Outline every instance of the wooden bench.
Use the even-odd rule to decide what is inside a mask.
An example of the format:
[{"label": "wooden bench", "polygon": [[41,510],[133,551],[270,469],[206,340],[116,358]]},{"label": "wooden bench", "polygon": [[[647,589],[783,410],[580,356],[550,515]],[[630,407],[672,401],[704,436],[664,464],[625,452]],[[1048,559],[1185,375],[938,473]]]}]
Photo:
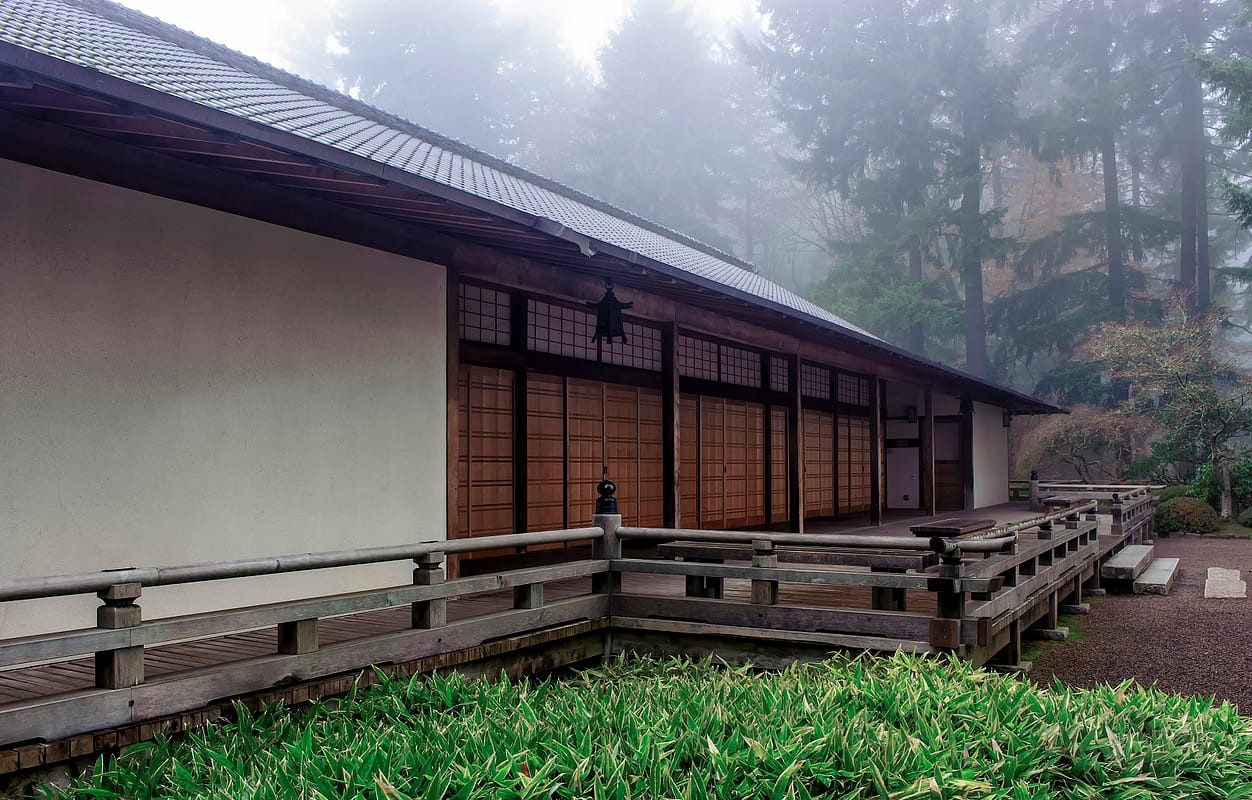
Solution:
[{"label": "wooden bench", "polygon": [[996,527],[997,521],[993,519],[948,518],[929,522],[909,527],[914,536],[929,538],[938,537],[957,537],[989,530]]},{"label": "wooden bench", "polygon": [[[871,572],[900,573],[911,571],[920,572],[938,564],[938,554],[928,551],[907,552],[907,551],[789,546],[782,546],[774,549],[779,561],[812,565],[868,567]],[[658,555],[668,559],[676,559],[696,563],[723,563],[727,561],[750,561],[754,555],[751,544],[717,543],[677,541],[657,545]],[[688,576],[686,580],[686,595],[692,597],[722,598],[724,590],[724,578]],[[905,590],[887,587],[871,587],[872,609],[902,611],[906,610]]]}]

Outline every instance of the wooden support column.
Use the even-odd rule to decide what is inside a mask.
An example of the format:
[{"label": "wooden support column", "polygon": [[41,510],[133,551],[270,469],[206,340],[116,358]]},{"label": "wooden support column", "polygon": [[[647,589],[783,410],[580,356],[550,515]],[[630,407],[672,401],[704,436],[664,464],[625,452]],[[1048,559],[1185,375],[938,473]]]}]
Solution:
[{"label": "wooden support column", "polygon": [[789,521],[789,529],[794,532],[803,532],[805,507],[804,503],[803,417],[801,405],[800,376],[800,361],[798,355],[788,355],[786,359],[788,364],[788,389],[787,420],[788,440],[787,444]]},{"label": "wooden support column", "polygon": [[300,620],[280,623],[277,630],[278,644],[278,654],[297,655],[311,653],[317,651],[319,647],[318,628],[318,618]]},{"label": "wooden support column", "polygon": [[881,525],[883,521],[883,472],[884,460],[883,421],[882,416],[884,384],[880,377],[870,377],[869,408],[870,442],[870,472],[871,476],[870,493],[870,524],[876,526]]},{"label": "wooden support column", "polygon": [[[751,583],[751,599],[753,604],[768,605],[778,605],[779,582],[775,580],[753,579]],[[760,569],[772,569],[777,567],[778,559],[773,543],[768,540],[754,540],[753,545],[753,552],[752,567]]]},{"label": "wooden support column", "polygon": [[[695,521],[681,519],[680,467],[681,463],[680,445],[681,405],[680,399],[677,348],[678,336],[676,323],[668,323],[661,326],[662,423],[663,471],[664,476],[663,499],[664,526],[668,528],[679,528],[683,522],[694,527]],[[690,480],[696,480],[699,476],[686,476]]]},{"label": "wooden support column", "polygon": [[[426,601],[419,601],[412,604],[412,628],[429,629],[441,627],[446,624],[446,599],[440,598]],[[421,586],[429,586],[443,584],[446,576],[443,567],[444,554],[439,551],[416,557],[415,562],[416,567],[413,574],[413,584]]]},{"label": "wooden support column", "polygon": [[[514,531],[519,533],[528,531],[528,392],[527,369],[523,366],[514,371],[513,388],[513,485]],[[527,327],[528,299],[525,293],[516,290],[511,296],[510,339],[511,349],[524,355],[527,345]]]},{"label": "wooden support column", "polygon": [[927,386],[924,390],[923,412],[918,421],[919,439],[919,465],[920,509],[923,514],[930,516],[936,515],[935,468],[934,410],[933,389]]},{"label": "wooden support column", "polygon": [[963,508],[968,511],[975,509],[974,484],[974,463],[975,455],[974,446],[973,401],[969,396],[962,396],[961,401],[961,423],[960,432],[961,440],[960,445],[963,482]]},{"label": "wooden support column", "polygon": [[[459,271],[450,267],[446,271],[446,370],[445,374],[447,402],[446,433],[446,539],[451,540],[460,538],[459,521],[460,456],[460,432],[462,423],[459,412],[459,380],[460,358],[459,313]],[[455,578],[459,573],[457,559],[453,557],[448,566],[449,573]]]},{"label": "wooden support column", "polygon": [[[144,683],[144,662],[142,645],[95,652],[95,678],[97,688],[110,689],[128,688]],[[110,586],[96,595],[104,603],[97,608],[97,627],[104,629],[120,629],[136,627],[141,624],[141,608],[135,603],[141,594],[142,586],[138,583],[123,583]]]}]

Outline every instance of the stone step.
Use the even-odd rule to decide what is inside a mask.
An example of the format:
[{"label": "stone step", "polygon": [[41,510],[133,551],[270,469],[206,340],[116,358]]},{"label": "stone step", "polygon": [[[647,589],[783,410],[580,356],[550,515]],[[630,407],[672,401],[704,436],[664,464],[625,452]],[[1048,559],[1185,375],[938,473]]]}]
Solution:
[{"label": "stone step", "polygon": [[1181,572],[1179,558],[1156,558],[1135,580],[1133,586],[1134,594],[1150,594],[1167,595]]},{"label": "stone step", "polygon": [[1101,578],[1111,580],[1122,580],[1133,581],[1145,570],[1153,558],[1154,548],[1150,545],[1131,545],[1121,550],[1101,566]]}]

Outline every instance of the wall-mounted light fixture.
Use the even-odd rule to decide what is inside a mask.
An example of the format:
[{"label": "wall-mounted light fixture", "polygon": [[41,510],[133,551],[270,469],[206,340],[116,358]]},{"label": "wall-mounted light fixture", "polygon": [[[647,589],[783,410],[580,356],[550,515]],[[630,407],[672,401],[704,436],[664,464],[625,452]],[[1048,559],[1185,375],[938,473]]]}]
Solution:
[{"label": "wall-mounted light fixture", "polygon": [[598,302],[594,303],[588,302],[587,305],[596,309],[596,328],[591,342],[597,342],[605,340],[611,345],[615,337],[620,337],[621,342],[625,343],[628,339],[625,335],[621,311],[633,307],[633,302],[625,303],[618,300],[613,291],[613,284],[612,280],[606,280],[605,285],[606,289],[604,297]]},{"label": "wall-mounted light fixture", "polygon": [[1011,411],[1005,410],[1002,415],[1002,426],[1005,428],[1011,428],[1012,419],[1013,415]]},{"label": "wall-mounted light fixture", "polygon": [[916,423],[918,420],[918,414],[916,406],[911,405],[906,408],[906,421],[909,423]]}]

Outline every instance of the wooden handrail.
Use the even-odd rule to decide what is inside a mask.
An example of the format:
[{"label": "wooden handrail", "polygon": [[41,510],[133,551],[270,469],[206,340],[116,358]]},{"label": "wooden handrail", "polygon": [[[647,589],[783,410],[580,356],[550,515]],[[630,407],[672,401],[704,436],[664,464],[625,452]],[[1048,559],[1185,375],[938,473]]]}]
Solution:
[{"label": "wooden handrail", "polygon": [[0,580],[0,601],[36,599],[99,592],[120,584],[138,584],[142,586],[160,586],[415,559],[432,553],[459,554],[488,550],[598,539],[605,535],[599,526],[548,532],[512,534],[440,541],[428,541],[401,545],[329,551],[164,567],[124,568],[97,572]]}]

